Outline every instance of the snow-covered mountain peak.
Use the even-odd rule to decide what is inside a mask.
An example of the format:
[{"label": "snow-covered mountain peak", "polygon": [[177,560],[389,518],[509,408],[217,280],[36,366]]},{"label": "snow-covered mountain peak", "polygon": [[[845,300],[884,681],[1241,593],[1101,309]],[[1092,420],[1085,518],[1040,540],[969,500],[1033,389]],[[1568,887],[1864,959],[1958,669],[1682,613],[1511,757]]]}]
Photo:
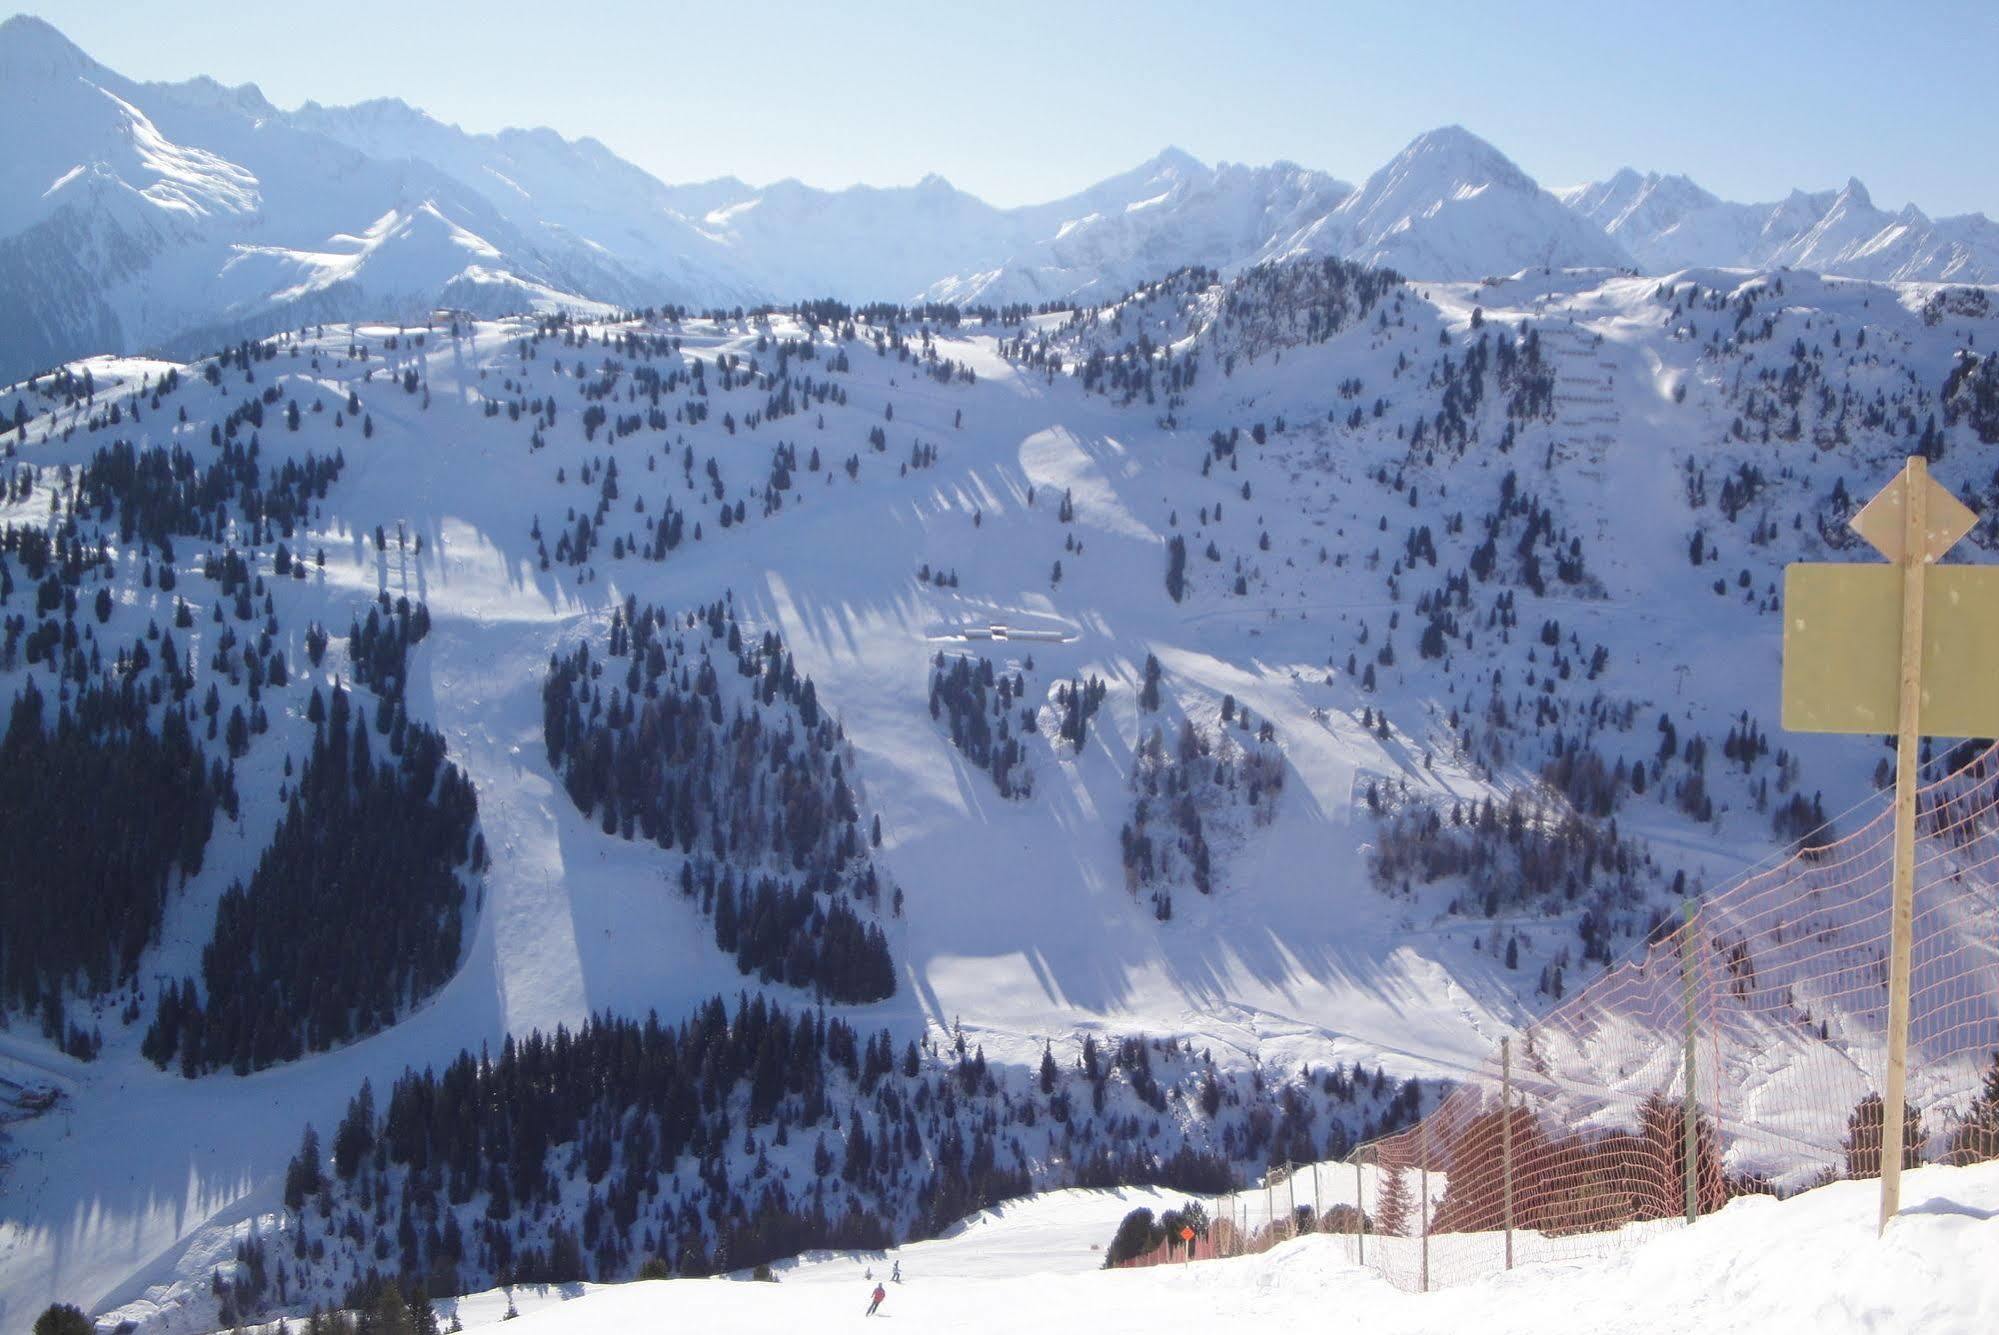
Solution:
[{"label": "snow-covered mountain peak", "polygon": [[283,113],[265,97],[255,82],[231,86],[204,75],[181,82],[152,85],[157,91],[186,106],[242,116],[253,122],[263,122],[281,117]]},{"label": "snow-covered mountain peak", "polygon": [[33,76],[86,75],[102,68],[51,24],[33,15],[18,14],[0,22],[0,75],[10,79]]},{"label": "snow-covered mountain peak", "polygon": [[1407,186],[1437,189],[1501,185],[1508,188],[1539,191],[1538,185],[1507,156],[1483,139],[1455,123],[1420,134],[1408,144],[1386,170]]},{"label": "snow-covered mountain peak", "polygon": [[1615,241],[1565,207],[1494,146],[1454,124],[1418,135],[1393,161],[1375,173],[1338,207],[1334,250],[1349,257],[1421,277],[1467,279],[1514,272],[1535,265],[1567,268],[1625,266],[1630,260]]},{"label": "snow-covered mountain peak", "polygon": [[1862,182],[1856,177],[1850,177],[1835,199],[1834,207],[1839,208],[1872,210],[1874,206],[1870,194]]},{"label": "snow-covered mountain peak", "polygon": [[1140,170],[1156,175],[1194,176],[1206,174],[1209,168],[1193,154],[1170,144],[1144,163]]}]

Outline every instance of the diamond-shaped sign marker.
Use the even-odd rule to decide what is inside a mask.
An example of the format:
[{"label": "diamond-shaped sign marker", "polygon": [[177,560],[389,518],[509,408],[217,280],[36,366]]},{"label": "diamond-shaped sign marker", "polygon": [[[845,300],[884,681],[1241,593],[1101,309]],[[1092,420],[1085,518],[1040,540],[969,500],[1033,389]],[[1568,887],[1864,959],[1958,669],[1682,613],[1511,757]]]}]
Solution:
[{"label": "diamond-shaped sign marker", "polygon": [[[1906,470],[1899,474],[1851,519],[1849,526],[1891,562],[1901,561],[1904,535],[1904,500],[1909,478]],[[1924,564],[1936,562],[1974,527],[1978,517],[1944,487],[1925,473],[1923,484],[1926,489],[1925,526],[1926,544],[1920,558]]]}]

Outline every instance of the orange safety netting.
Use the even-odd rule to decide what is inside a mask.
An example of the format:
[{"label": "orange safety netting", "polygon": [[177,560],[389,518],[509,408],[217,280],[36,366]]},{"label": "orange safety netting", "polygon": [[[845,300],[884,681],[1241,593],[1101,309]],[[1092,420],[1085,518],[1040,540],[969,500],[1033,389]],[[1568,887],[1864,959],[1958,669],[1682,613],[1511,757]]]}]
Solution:
[{"label": "orange safety netting", "polygon": [[[1681,1226],[1742,1193],[1787,1193],[1839,1178],[1879,1175],[1886,1059],[1893,841],[1892,801],[1882,794],[1859,807],[1860,828],[1716,892],[1509,1043],[1417,1125],[1363,1146],[1349,1164],[1308,1166],[1217,1203],[1215,1247],[1225,1255],[1261,1250],[1302,1229],[1343,1234],[1350,1257],[1409,1290],[1456,1284],[1521,1262],[1590,1257]],[[1999,1157],[1999,1109],[1978,1098],[1999,1051],[1999,747],[1923,786],[1918,801],[1905,1164]]]}]

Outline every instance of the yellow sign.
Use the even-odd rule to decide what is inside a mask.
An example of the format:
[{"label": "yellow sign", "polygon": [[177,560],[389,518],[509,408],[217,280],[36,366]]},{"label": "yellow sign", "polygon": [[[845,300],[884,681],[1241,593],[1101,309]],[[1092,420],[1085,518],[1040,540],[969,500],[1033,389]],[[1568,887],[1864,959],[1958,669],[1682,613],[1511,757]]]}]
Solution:
[{"label": "yellow sign", "polygon": [[[1850,520],[1850,527],[1892,563],[1901,561],[1906,521],[1905,504],[1911,482],[1906,471],[1895,478]],[[1920,480],[1925,502],[1923,521],[1926,542],[1919,558],[1925,563],[1937,561],[1976,525],[1976,515],[1925,471]]]},{"label": "yellow sign", "polygon": [[1919,735],[1999,738],[1999,567],[1940,567],[1933,564],[1973,527],[1975,515],[1929,477],[1924,456],[1909,456],[1901,472],[1853,518],[1851,527],[1891,561],[1887,566],[1799,564],[1786,568],[1782,723],[1794,731],[1896,734],[1894,850],[1888,979],[1887,1056],[1883,1094],[1880,1220],[1882,1231],[1899,1208],[1911,984]]},{"label": "yellow sign", "polygon": [[[1786,567],[1783,660],[1783,726],[1792,731],[1891,734],[1898,730],[1903,569],[1895,565],[1799,563]],[[1931,566],[1924,569],[1925,605],[1918,732],[1928,735],[1955,737],[1999,737],[1999,566]]]}]

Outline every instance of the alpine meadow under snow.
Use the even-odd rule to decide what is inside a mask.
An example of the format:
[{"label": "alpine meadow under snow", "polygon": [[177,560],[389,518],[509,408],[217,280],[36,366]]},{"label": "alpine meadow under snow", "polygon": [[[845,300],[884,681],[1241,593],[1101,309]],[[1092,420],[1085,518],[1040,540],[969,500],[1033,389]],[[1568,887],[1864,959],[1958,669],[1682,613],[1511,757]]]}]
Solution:
[{"label": "alpine meadow under snow", "polygon": [[[1298,1319],[1350,1309],[1372,1328],[1606,1329],[1976,1328],[1993,1320],[1991,1167],[1924,1168],[1883,1250],[1873,1248],[1865,1184],[1750,1200],[1600,1268],[1546,1264],[1415,1303],[1351,1268],[1350,1238],[1308,1236],[1251,1259],[1091,1275],[1126,1210],[1218,1196],[1413,1122],[1514,1031],[1674,921],[1682,902],[1878,809],[1891,752],[1778,728],[1779,572],[1788,561],[1866,559],[1844,521],[1910,453],[1982,514],[1970,558],[1999,546],[1999,244],[1988,221],[1881,214],[1860,187],[1750,207],[1653,175],[1551,193],[1464,129],[1430,131],[1357,187],[1294,165],[1210,167],[1175,151],[1054,204],[997,210],[933,177],[906,189],[663,184],[596,145],[537,130],[472,136],[396,101],[281,111],[251,88],[126,81],[34,19],[0,28],[0,634],[0,1331],[25,1331],[52,1301],[146,1332],[195,1332],[426,1293],[468,1326],[518,1310],[545,1329],[787,1328],[865,1305],[864,1269],[911,1264],[885,1311],[971,1331],[1057,1305],[1067,1325],[1136,1330],[1194,1312]],[[1787,1059],[1834,1053],[1839,1097],[1862,1101],[1883,1055],[1871,1010],[1783,1033],[1738,1079],[1768,1114],[1785,1112]],[[1941,1158],[1999,1117],[1999,1074],[1938,1067],[1913,1093]],[[1798,1192],[1821,1174],[1779,1136],[1728,1144],[1730,1182]],[[1819,1310],[1772,1307],[1772,1286],[1811,1273]],[[1621,1318],[1631,1293],[1673,1292],[1674,1315]],[[779,1286],[696,1281],[769,1265]]]}]

